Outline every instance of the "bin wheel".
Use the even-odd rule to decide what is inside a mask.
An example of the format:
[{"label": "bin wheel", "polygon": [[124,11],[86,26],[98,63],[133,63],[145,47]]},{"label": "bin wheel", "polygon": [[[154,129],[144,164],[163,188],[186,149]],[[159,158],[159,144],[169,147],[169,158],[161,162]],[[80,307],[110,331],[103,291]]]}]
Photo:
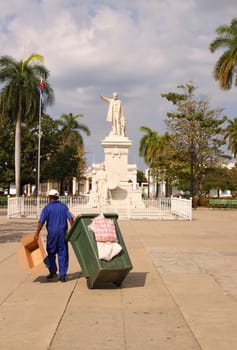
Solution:
[{"label": "bin wheel", "polygon": [[118,287],[120,287],[122,283],[121,281],[114,281],[113,283]]},{"label": "bin wheel", "polygon": [[93,289],[93,283],[91,278],[89,276],[87,279],[87,286],[89,289]]}]

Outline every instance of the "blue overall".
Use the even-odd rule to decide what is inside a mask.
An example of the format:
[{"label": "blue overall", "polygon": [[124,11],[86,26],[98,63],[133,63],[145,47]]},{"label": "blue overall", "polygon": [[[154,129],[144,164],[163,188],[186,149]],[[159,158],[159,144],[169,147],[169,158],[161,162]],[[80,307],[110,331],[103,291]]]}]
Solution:
[{"label": "blue overall", "polygon": [[47,243],[46,248],[48,255],[49,269],[50,273],[57,273],[56,257],[56,253],[58,255],[58,259],[59,271],[60,276],[65,276],[67,272],[68,268],[68,259],[69,261],[68,252],[68,245],[65,237],[68,226],[67,220],[72,219],[72,216],[69,211],[68,207],[64,204],[57,200],[49,203],[44,207],[41,213],[39,221],[43,225],[46,221],[47,233]]}]

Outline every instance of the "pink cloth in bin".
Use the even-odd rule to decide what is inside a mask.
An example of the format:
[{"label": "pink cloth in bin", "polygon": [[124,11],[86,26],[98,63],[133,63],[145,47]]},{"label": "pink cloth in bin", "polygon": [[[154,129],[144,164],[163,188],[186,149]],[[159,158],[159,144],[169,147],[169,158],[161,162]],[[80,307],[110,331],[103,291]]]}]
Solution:
[{"label": "pink cloth in bin", "polygon": [[113,220],[104,217],[104,215],[99,215],[93,219],[91,224],[88,227],[95,233],[95,237],[97,242],[117,242],[118,240],[117,238],[115,226]]}]

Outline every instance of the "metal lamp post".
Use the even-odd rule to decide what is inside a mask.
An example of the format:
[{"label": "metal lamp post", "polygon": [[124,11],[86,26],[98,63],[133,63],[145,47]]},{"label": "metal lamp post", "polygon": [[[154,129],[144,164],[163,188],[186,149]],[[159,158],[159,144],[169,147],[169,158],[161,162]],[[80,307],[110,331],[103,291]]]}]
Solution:
[{"label": "metal lamp post", "polygon": [[38,135],[38,150],[37,169],[37,213],[39,216],[40,208],[40,196],[39,198],[40,190],[40,167],[41,149],[41,117],[43,102],[44,86],[44,82],[42,78],[41,78],[39,86],[39,116]]},{"label": "metal lamp post", "polygon": [[35,181],[35,188],[33,192],[34,195],[37,196],[37,186],[38,182],[37,177],[37,169],[35,168],[33,168],[34,177]]},{"label": "metal lamp post", "polygon": [[148,171],[148,198],[150,198],[150,168]]},{"label": "metal lamp post", "polygon": [[38,149],[37,166],[37,195],[39,195],[40,191],[40,166],[41,148],[41,118],[42,100],[42,95],[40,91],[39,108],[39,116],[38,133]]},{"label": "metal lamp post", "polygon": [[190,146],[189,153],[190,151],[190,196],[193,200],[194,192],[194,163],[195,149],[195,145],[194,147],[193,141]]}]

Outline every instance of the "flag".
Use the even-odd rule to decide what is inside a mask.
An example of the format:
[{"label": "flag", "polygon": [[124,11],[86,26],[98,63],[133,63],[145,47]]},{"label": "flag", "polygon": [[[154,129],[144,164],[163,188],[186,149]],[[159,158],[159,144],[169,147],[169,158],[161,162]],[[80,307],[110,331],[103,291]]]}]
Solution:
[{"label": "flag", "polygon": [[41,105],[43,109],[44,99],[44,95],[43,97],[44,91],[44,82],[42,78],[41,78],[39,86],[40,93]]},{"label": "flag", "polygon": [[40,90],[43,95],[44,89],[44,82],[42,78],[41,77],[39,88],[40,86]]}]

